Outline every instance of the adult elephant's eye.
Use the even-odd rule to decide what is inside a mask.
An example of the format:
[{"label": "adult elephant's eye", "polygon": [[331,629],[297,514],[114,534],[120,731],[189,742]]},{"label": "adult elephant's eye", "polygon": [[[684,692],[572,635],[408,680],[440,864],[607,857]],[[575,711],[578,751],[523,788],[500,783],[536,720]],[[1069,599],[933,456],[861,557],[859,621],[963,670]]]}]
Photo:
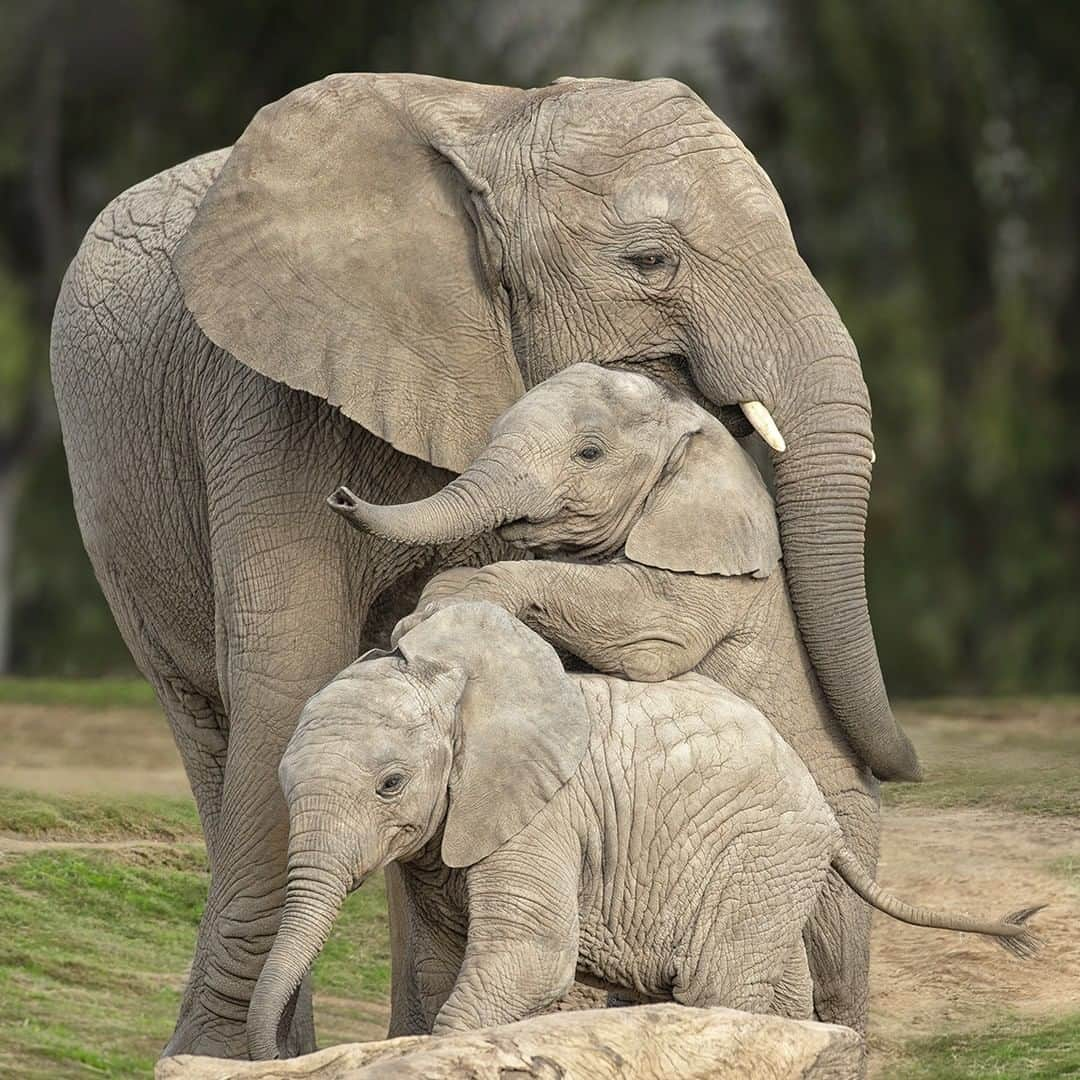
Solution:
[{"label": "adult elephant's eye", "polygon": [[602,448],[594,444],[588,444],[578,451],[577,457],[586,462],[591,462],[596,460],[603,456],[603,452]]},{"label": "adult elephant's eye", "polygon": [[400,793],[403,789],[406,783],[406,778],[404,774],[398,773],[391,773],[380,781],[376,790],[377,795],[381,798],[388,799]]},{"label": "adult elephant's eye", "polygon": [[659,251],[640,251],[630,253],[625,256],[626,261],[643,273],[651,273],[669,267],[670,261],[666,253]]}]

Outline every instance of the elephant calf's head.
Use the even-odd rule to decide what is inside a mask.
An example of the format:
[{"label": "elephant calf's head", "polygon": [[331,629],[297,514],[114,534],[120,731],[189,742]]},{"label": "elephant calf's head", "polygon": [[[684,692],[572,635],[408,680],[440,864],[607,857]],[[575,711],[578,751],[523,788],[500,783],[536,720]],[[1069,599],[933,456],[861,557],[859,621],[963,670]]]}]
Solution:
[{"label": "elephant calf's head", "polygon": [[781,556],[774,506],[754,463],[720,422],[670,387],[636,373],[581,363],[558,373],[529,392],[494,424],[488,446],[465,473],[429,500],[386,508],[363,503],[344,488],[331,496],[330,505],[358,527],[384,537],[416,543],[438,543],[468,538],[495,527],[506,538],[539,554],[566,553],[581,558],[608,558],[623,550],[629,559],[654,566],[704,574],[768,574]]},{"label": "elephant calf's head", "polygon": [[471,602],[440,613],[401,638],[397,653],[355,662],[307,703],[278,770],[289,811],[290,833],[286,900],[278,933],[253,995],[248,1020],[249,1050],[253,1059],[273,1058],[288,1025],[287,1005],[330,934],[335,917],[348,892],[392,860],[406,860],[437,841],[445,864],[462,868],[483,859],[527,825],[577,768],[588,740],[588,719],[580,689],[565,673],[553,649],[500,608]]}]

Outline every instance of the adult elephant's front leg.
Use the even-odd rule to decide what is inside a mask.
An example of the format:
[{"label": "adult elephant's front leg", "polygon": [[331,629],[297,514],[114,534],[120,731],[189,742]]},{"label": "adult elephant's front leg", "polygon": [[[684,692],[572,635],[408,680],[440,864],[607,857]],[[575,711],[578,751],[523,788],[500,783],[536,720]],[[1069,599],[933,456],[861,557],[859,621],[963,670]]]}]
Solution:
[{"label": "adult elephant's front leg", "polygon": [[[364,554],[331,532],[317,515],[289,517],[271,530],[240,529],[221,541],[215,556],[215,600],[218,606],[218,673],[229,722],[229,740],[221,808],[219,840],[206,912],[202,921],[190,987],[167,1054],[186,1052],[232,1057],[247,1057],[245,1028],[249,999],[278,926],[285,885],[288,818],[277,775],[278,764],[305,700],[356,656],[369,597],[363,587],[364,576],[350,569]],[[309,997],[296,1009],[288,1049],[295,1054],[315,1049]]]}]

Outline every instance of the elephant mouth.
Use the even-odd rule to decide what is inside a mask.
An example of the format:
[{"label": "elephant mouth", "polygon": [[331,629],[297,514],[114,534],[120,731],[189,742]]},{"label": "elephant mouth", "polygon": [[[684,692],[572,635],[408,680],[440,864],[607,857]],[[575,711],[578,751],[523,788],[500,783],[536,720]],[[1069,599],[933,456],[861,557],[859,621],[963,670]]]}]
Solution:
[{"label": "elephant mouth", "polygon": [[496,529],[496,535],[517,548],[541,557],[555,557],[564,562],[596,563],[608,560],[614,553],[614,545],[609,542],[584,539],[578,544],[567,537],[558,517],[539,519],[521,517],[508,522]]},{"label": "elephant mouth", "polygon": [[525,516],[508,521],[495,530],[497,536],[517,548],[540,552],[544,543],[543,537],[540,530],[546,522]]}]

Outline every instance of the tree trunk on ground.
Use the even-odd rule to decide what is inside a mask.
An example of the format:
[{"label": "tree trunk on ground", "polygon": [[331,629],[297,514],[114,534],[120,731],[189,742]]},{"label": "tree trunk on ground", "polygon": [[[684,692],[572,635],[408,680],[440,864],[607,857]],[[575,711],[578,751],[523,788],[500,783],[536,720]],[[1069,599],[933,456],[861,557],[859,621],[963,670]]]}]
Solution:
[{"label": "tree trunk on ground", "polygon": [[844,1027],[720,1009],[696,1009],[671,1003],[636,1007],[554,1013],[487,1030],[434,1037],[415,1036],[364,1044],[344,1044],[290,1060],[246,1063],[186,1055],[160,1060],[155,1073],[157,1080],[287,1080],[290,1076],[310,1080],[447,1080],[463,1076],[478,1080],[556,1080],[561,1077],[588,1077],[592,1080],[659,1080],[677,1076],[684,1080],[743,1080],[747,1077],[767,1077],[773,1080],[854,1080],[862,1074],[863,1042],[855,1032]]}]

